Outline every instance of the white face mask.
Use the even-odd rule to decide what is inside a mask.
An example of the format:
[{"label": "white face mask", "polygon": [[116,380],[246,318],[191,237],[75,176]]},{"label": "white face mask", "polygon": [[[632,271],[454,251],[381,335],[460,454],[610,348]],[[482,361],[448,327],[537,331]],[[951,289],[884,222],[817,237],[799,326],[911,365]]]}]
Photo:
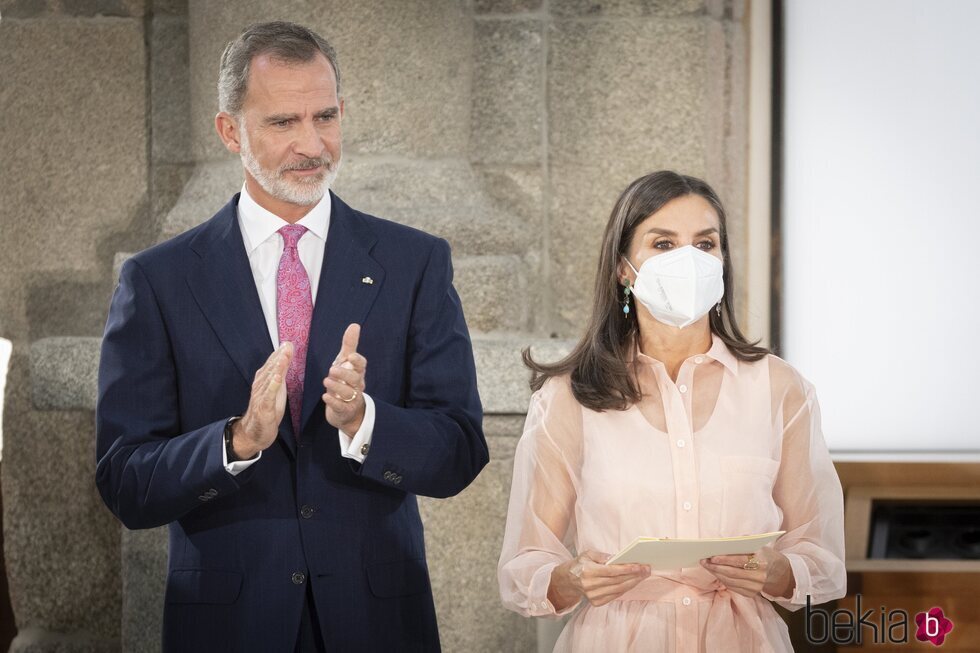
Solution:
[{"label": "white face mask", "polygon": [[723,265],[720,259],[693,246],[685,246],[666,253],[652,256],[643,263],[639,271],[634,268],[628,259],[624,259],[637,276],[632,292],[657,320],[669,325],[682,328],[694,323],[709,312],[714,305],[720,301],[724,294]]}]

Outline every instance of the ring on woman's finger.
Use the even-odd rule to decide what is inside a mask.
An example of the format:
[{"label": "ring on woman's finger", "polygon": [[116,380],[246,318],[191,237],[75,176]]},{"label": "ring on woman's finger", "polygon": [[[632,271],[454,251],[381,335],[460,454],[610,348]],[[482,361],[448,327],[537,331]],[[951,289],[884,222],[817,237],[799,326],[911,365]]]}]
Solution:
[{"label": "ring on woman's finger", "polygon": [[742,568],[746,570],[756,570],[760,568],[759,562],[753,554],[749,556],[748,560],[743,564]]},{"label": "ring on woman's finger", "polygon": [[570,568],[569,573],[577,578],[581,578],[583,570],[583,566],[581,562],[578,562]]}]

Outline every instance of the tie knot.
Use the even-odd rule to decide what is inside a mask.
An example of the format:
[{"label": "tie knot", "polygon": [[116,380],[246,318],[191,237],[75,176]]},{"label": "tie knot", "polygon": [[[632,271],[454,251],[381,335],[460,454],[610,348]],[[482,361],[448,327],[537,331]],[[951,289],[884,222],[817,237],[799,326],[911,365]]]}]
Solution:
[{"label": "tie knot", "polygon": [[299,240],[307,230],[305,226],[293,224],[285,226],[278,230],[282,237],[286,248],[295,248]]}]

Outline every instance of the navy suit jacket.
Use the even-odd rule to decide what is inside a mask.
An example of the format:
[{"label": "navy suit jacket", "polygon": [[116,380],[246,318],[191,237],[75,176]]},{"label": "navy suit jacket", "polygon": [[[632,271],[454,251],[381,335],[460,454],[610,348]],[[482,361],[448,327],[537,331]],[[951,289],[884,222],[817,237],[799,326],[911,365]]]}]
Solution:
[{"label": "navy suit jacket", "polygon": [[[333,195],[327,242],[310,331],[300,435],[294,435],[287,407],[276,442],[249,469],[234,477],[223,468],[223,429],[228,418],[246,411],[254,374],[273,350],[237,222],[238,194],[207,223],[130,258],[121,269],[102,344],[97,412],[97,486],[105,503],[128,529],[169,525],[170,542],[163,639],[165,651],[292,651],[309,582],[328,651],[432,651],[440,648],[425,554],[423,531],[415,495],[448,497],[466,488],[488,461],[471,344],[452,278],[450,250],[445,240],[356,211]],[[363,465],[341,456],[336,429],[325,421],[322,380],[340,348],[343,331],[351,322],[363,325],[358,350],[368,361],[366,384],[377,408],[372,444]]]}]

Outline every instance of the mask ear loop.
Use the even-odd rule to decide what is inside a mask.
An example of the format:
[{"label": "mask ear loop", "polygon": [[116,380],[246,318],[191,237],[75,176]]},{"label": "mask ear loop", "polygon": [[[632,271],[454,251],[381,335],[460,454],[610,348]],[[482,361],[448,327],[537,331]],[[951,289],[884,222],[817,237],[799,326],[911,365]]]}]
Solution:
[{"label": "mask ear loop", "polygon": [[629,266],[634,273],[635,273],[638,277],[639,273],[629,260],[629,259],[624,256],[621,255],[621,257]]}]

